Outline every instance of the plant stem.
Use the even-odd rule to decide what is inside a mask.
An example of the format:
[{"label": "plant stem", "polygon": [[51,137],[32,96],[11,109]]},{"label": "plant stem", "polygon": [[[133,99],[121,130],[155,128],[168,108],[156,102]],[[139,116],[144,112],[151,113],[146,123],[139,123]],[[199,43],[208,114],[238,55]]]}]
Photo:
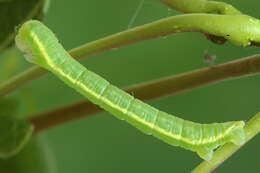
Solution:
[{"label": "plant stem", "polygon": [[[213,35],[227,39],[238,45],[242,45],[245,46],[250,45],[250,41],[255,42],[260,42],[260,36],[258,32],[260,29],[260,23],[257,19],[244,15],[225,15],[203,14],[189,14],[183,15],[175,16],[163,19],[141,26],[118,33],[92,42],[86,44],[77,48],[73,49],[69,52],[71,56],[77,59],[99,53],[108,50],[132,43],[145,40],[181,32],[201,32]],[[38,67],[33,67],[28,70],[12,78],[4,83],[0,85],[0,97],[6,95],[11,92],[27,83],[32,80],[37,78],[48,72]],[[240,28],[237,33],[236,31],[233,35],[234,25],[233,21],[236,21],[236,27]],[[248,35],[251,35],[250,40],[248,40]],[[232,32],[232,36],[228,35]]]},{"label": "plant stem", "polygon": [[[126,89],[125,90],[133,95],[137,98],[144,101],[160,98],[164,96],[170,95],[200,87],[210,84],[229,79],[233,79],[239,77],[260,73],[260,55],[257,55],[249,57],[214,66],[193,71],[156,80],[146,83],[133,86]],[[80,101],[80,102],[65,106],[57,109],[31,116],[29,120],[35,127],[35,131],[39,132],[55,126],[79,119],[84,117],[98,113],[102,111],[99,107],[93,104],[88,101]]]},{"label": "plant stem", "polygon": [[[240,149],[243,145],[238,146],[231,143],[228,143],[218,149],[214,154],[213,159],[208,162],[209,161],[204,161],[193,170],[192,173],[209,173],[211,172],[219,166],[227,159],[233,154]],[[245,128],[246,138],[246,143],[259,133],[260,129],[260,113],[259,113],[253,117],[253,119],[252,117],[248,123],[247,122]]]},{"label": "plant stem", "polygon": [[177,10],[181,12],[188,13],[205,13],[224,14],[240,14],[242,13],[231,5],[223,2],[212,1],[202,0],[159,0],[170,8]]},{"label": "plant stem", "polygon": [[36,66],[31,68],[13,77],[0,85],[0,97],[4,96],[14,91],[25,84],[33,80],[38,78],[38,77],[43,75],[44,74],[48,72],[42,68]]}]

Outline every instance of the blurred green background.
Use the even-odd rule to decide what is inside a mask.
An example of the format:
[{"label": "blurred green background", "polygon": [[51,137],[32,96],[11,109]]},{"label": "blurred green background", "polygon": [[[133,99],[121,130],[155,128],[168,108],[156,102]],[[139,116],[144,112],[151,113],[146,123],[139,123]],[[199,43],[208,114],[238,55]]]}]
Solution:
[{"label": "blurred green background", "polygon": [[[161,172],[182,173],[190,172],[201,160],[196,154],[177,147],[170,146],[150,136],[145,135],[126,123],[115,118],[107,113],[103,113],[48,130],[45,135],[57,161],[59,173],[99,173],[103,172],[110,173],[120,173],[144,172],[155,173]],[[110,81],[117,86],[124,87],[134,84],[208,66],[203,63],[203,54],[206,49],[212,55],[217,55],[216,63],[221,63],[258,53],[260,49],[255,47],[243,48],[227,43],[221,46],[209,42],[199,33],[183,33],[163,38],[147,41],[104,53],[81,61],[86,66]],[[224,82],[150,102],[155,107],[183,118],[199,122],[216,122],[234,120],[247,120],[260,110],[259,97],[260,75]],[[85,43],[126,29],[138,5],[141,0],[112,0],[106,1],[84,0],[70,1],[52,0],[50,8],[44,21],[56,34],[67,50]],[[49,74],[27,85],[35,96],[36,104],[39,111],[53,108],[68,103],[83,99],[79,94],[65,86],[60,80]],[[214,172],[221,173],[228,173],[232,172],[241,173],[247,172],[256,173],[260,171],[259,158],[260,136],[257,136]],[[134,23],[134,27],[140,25],[172,15],[178,14],[168,9],[156,0],[146,0],[143,7]],[[235,1],[227,0],[225,2],[231,3],[240,10],[255,17],[260,18],[259,8],[260,2],[256,0],[249,1],[239,0]]]}]

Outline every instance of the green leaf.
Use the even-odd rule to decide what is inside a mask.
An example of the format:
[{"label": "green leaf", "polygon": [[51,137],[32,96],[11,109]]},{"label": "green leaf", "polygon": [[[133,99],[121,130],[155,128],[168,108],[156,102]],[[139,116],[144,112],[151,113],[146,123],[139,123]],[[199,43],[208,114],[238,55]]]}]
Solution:
[{"label": "green leaf", "polygon": [[17,104],[14,100],[6,99],[1,99],[0,102],[0,158],[7,158],[13,156],[19,152],[25,145],[28,141],[32,135],[33,129],[32,125],[24,119],[20,119],[16,117]]},{"label": "green leaf", "polygon": [[0,101],[0,118],[7,115],[14,116],[17,114],[18,104],[18,103],[15,99],[5,98],[1,98]]},{"label": "green leaf", "polygon": [[45,140],[41,138],[43,137],[41,136],[33,136],[29,143],[24,148],[20,153],[15,156],[8,159],[0,159],[0,172],[3,173],[56,173],[57,171],[55,161],[52,154],[49,149],[48,145],[46,145]]},{"label": "green leaf", "polygon": [[42,19],[43,15],[43,14],[46,10],[46,6],[48,3],[48,1],[44,0],[0,0],[0,51],[10,46],[14,43],[15,29],[19,25],[27,20],[32,19]]}]

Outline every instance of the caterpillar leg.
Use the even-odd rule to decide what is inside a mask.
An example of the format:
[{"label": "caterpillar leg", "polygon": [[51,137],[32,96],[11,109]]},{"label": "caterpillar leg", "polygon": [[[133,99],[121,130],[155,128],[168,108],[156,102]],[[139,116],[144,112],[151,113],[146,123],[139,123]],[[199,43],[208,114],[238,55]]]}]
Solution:
[{"label": "caterpillar leg", "polygon": [[246,139],[244,131],[244,129],[237,129],[234,133],[233,132],[231,136],[230,134],[230,141],[236,145],[243,145],[245,143]]},{"label": "caterpillar leg", "polygon": [[[209,149],[209,148],[204,147],[202,148],[201,148],[197,150],[197,154],[203,159],[208,161],[212,159],[214,151],[213,152],[213,148]],[[243,145],[245,141],[245,137],[244,132],[236,132],[239,134],[232,134],[232,136],[230,136],[230,142],[234,143],[236,145]],[[240,131],[239,129],[238,131]]]},{"label": "caterpillar leg", "polygon": [[209,161],[210,160],[211,160],[213,156],[213,152],[214,153],[212,149],[210,149],[203,147],[204,148],[200,148],[197,152],[198,155],[205,160]]},{"label": "caterpillar leg", "polygon": [[226,122],[226,123],[222,125],[226,126],[225,125],[228,127],[230,123],[233,124],[230,131],[226,137],[226,141],[224,142],[231,142],[235,144],[236,145],[240,145],[244,144],[246,140],[244,128],[245,122],[243,121],[239,121],[235,122],[229,122],[231,123]]}]

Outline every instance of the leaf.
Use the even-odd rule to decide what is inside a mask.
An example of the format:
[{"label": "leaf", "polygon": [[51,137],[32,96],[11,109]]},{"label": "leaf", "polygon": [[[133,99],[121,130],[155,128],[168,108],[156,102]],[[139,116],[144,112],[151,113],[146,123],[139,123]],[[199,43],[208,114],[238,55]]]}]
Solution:
[{"label": "leaf", "polygon": [[45,0],[25,0],[27,1],[21,0],[0,0],[0,51],[7,48],[13,44],[13,42],[14,44],[15,28],[25,21],[33,18],[36,19],[42,19],[43,15],[43,14],[46,10],[46,6],[49,2]]},{"label": "leaf", "polygon": [[5,98],[1,98],[0,101],[0,119],[3,115],[4,116],[8,115],[13,116],[17,114],[18,104],[18,103],[15,99]]},{"label": "leaf", "polygon": [[0,102],[0,158],[7,158],[12,156],[16,154],[23,148],[30,138],[32,134],[33,130],[33,128],[31,124],[24,119],[20,119],[16,117],[17,104],[14,100],[8,99],[1,99]]},{"label": "leaf", "polygon": [[0,172],[3,173],[56,173],[57,169],[55,165],[55,161],[52,154],[49,149],[48,145],[46,145],[45,140],[41,137],[43,136],[33,136],[29,142],[20,153],[15,156],[8,159],[0,159]]}]

